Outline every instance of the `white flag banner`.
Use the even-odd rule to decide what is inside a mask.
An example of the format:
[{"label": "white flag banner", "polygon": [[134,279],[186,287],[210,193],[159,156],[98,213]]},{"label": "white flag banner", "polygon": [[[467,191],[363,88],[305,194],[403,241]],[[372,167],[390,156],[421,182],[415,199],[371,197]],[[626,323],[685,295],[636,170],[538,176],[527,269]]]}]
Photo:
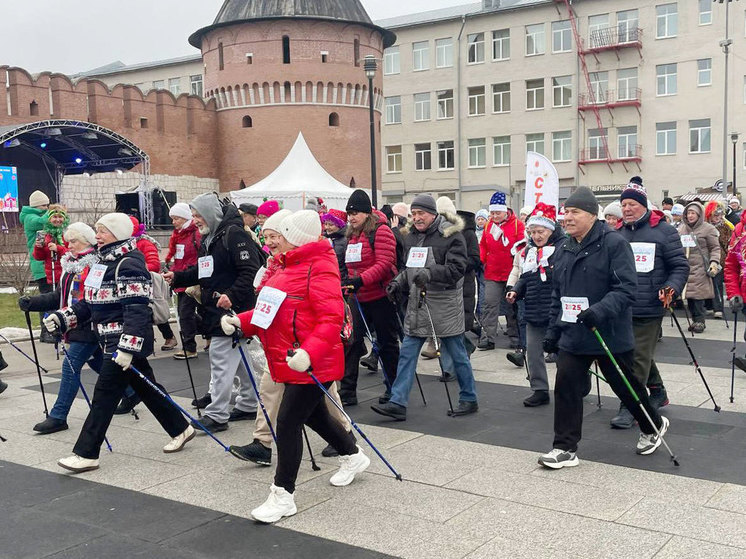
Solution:
[{"label": "white flag banner", "polygon": [[543,155],[532,151],[528,151],[526,157],[526,183],[524,205],[533,209],[539,202],[559,208],[559,180],[557,171],[549,159]]}]

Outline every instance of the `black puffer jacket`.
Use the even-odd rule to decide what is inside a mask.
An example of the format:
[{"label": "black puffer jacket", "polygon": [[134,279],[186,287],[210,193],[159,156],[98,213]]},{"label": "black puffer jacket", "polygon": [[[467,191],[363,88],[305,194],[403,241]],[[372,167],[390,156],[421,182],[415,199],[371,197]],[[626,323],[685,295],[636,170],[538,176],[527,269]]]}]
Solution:
[{"label": "black puffer jacket", "polygon": [[153,352],[153,317],[149,305],[152,294],[152,286],[150,273],[147,268],[143,254],[136,249],[135,238],[107,245],[98,250],[100,264],[106,267],[99,287],[92,285],[84,285],[84,299],[69,307],[62,308],[57,314],[63,319],[64,330],[70,330],[88,321],[92,322],[105,353],[110,354],[119,350],[141,357],[146,357]]},{"label": "black puffer jacket", "polygon": [[482,265],[480,257],[479,244],[476,234],[476,229],[475,214],[468,211],[460,210],[456,212],[463,221],[464,225],[462,234],[466,244],[467,256],[467,266],[464,278],[463,294],[465,315],[465,326],[467,331],[473,329],[475,318],[476,292],[476,274],[481,269]]},{"label": "black puffer jacket", "polygon": [[[658,297],[658,291],[664,287],[672,287],[677,295],[681,295],[689,275],[689,264],[677,230],[665,221],[664,214],[657,210],[647,212],[638,222],[626,223],[617,230],[632,245],[633,253],[637,246],[650,249],[650,245],[654,245],[655,254],[653,269],[648,272],[637,272],[638,286],[632,310],[633,317],[655,317],[664,315],[664,309]],[[635,257],[637,266],[643,268],[645,255],[638,253]],[[644,245],[634,245],[639,242]]]},{"label": "black puffer jacket", "polygon": [[549,323],[546,336],[551,339],[558,340],[561,349],[570,353],[585,355],[600,355],[604,352],[594,334],[583,324],[562,321],[562,297],[585,297],[598,319],[597,329],[613,353],[620,353],[632,350],[634,346],[632,323],[632,308],[637,288],[637,278],[632,250],[628,242],[617,232],[609,231],[604,222],[597,220],[580,244],[569,237],[556,252],[554,262],[553,285]]},{"label": "black puffer jacket", "polygon": [[338,263],[342,285],[345,285],[345,281],[347,278],[347,270],[345,262],[345,258],[348,241],[346,235],[347,228],[345,227],[331,234],[325,234],[332,244]]},{"label": "black puffer jacket", "polygon": [[255,294],[253,283],[256,273],[265,262],[261,250],[244,229],[242,219],[234,206],[228,206],[225,210],[223,218],[209,242],[203,242],[200,247],[199,258],[211,256],[213,260],[213,271],[210,277],[199,278],[198,266],[193,266],[184,271],[174,273],[173,288],[186,287],[199,284],[201,288],[201,302],[203,306],[202,325],[201,330],[204,335],[226,337],[220,325],[220,319],[227,312],[215,305],[221,294],[227,295],[231,301],[233,311],[240,313],[253,308],[255,303]]},{"label": "black puffer jacket", "polygon": [[546,258],[547,264],[542,266],[546,276],[543,280],[538,267],[528,270],[525,261],[529,251],[538,252],[535,244],[529,239],[528,246],[521,251],[521,261],[523,270],[513,289],[516,293],[518,300],[524,300],[524,318],[526,322],[534,326],[546,326],[549,321],[548,309],[551,302],[553,283],[552,283],[554,263],[557,252],[562,246],[566,238],[562,230],[558,227],[551,235],[541,253],[550,252],[546,249],[551,248],[554,252]]}]

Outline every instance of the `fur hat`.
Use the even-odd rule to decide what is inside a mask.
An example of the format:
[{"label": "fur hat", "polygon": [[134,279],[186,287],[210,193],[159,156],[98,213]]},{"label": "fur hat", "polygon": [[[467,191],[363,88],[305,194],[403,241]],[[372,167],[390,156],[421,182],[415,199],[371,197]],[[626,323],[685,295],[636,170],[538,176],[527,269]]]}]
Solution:
[{"label": "fur hat", "polygon": [[29,206],[35,208],[46,205],[50,205],[50,200],[48,196],[44,193],[39,190],[36,190],[30,195],[29,200]]},{"label": "fur hat", "polygon": [[318,241],[321,235],[321,223],[318,213],[312,210],[301,210],[290,215],[283,219],[280,225],[280,232],[290,244],[298,247]]},{"label": "fur hat", "polygon": [[64,233],[64,240],[68,242],[74,240],[78,240],[86,243],[92,246],[96,246],[97,242],[95,232],[90,226],[82,222],[75,222],[68,226]]},{"label": "fur hat", "polygon": [[169,217],[178,217],[187,220],[192,220],[192,213],[189,205],[183,202],[179,202],[172,206],[169,212]]},{"label": "fur hat", "polygon": [[455,205],[451,199],[445,196],[440,196],[436,201],[436,208],[439,214],[443,214],[448,213],[452,214],[456,214],[456,209]]},{"label": "fur hat", "polygon": [[96,227],[100,225],[109,230],[118,241],[126,240],[132,237],[133,233],[133,223],[128,215],[123,213],[111,213],[103,215],[96,223]]},{"label": "fur hat", "polygon": [[372,213],[372,206],[371,201],[366,192],[360,189],[356,189],[351,195],[346,205],[345,210],[348,213],[353,211],[363,213]]},{"label": "fur hat", "polygon": [[614,201],[605,207],[603,211],[603,216],[610,215],[614,216],[620,219],[623,217],[622,214],[621,205],[619,201]]},{"label": "fur hat", "polygon": [[556,225],[555,226],[556,210],[553,205],[549,205],[539,202],[533,209],[527,222],[527,227],[536,226],[540,226],[548,229],[554,232]]},{"label": "fur hat", "polygon": [[490,200],[489,209],[490,212],[495,211],[502,211],[504,212],[508,210],[506,200],[507,202],[507,198],[505,193],[497,191],[492,196]]},{"label": "fur hat", "polygon": [[279,203],[275,200],[268,200],[259,206],[257,210],[257,215],[264,215],[269,217],[280,210]]},{"label": "fur hat", "polygon": [[345,227],[347,223],[347,215],[345,211],[334,209],[330,209],[329,211],[321,216],[322,223],[329,222],[341,229]]},{"label": "fur hat", "polygon": [[291,210],[283,209],[273,214],[273,215],[266,219],[264,224],[262,227],[262,232],[269,230],[280,232],[280,226],[283,220],[288,216],[292,214]]}]

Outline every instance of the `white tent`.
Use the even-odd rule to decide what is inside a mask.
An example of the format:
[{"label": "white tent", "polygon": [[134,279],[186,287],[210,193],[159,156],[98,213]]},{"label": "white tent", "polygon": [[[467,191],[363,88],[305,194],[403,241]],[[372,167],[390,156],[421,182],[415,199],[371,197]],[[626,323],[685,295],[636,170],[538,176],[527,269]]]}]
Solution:
[{"label": "white tent", "polygon": [[242,190],[231,192],[231,197],[235,204],[252,203],[259,205],[266,200],[278,200],[283,207],[294,211],[305,208],[307,197],[313,196],[322,198],[328,208],[344,209],[347,201],[353,190],[330,175],[319,163],[314,156],[300,132],[297,140],[284,160],[271,174],[255,184]]}]

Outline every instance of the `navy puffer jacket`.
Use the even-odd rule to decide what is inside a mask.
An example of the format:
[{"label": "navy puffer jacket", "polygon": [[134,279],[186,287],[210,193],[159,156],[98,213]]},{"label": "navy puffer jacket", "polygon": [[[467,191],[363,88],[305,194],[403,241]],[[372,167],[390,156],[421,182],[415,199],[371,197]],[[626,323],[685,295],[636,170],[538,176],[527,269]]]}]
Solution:
[{"label": "navy puffer jacket", "polygon": [[[645,268],[644,262],[639,261],[647,256],[643,252],[635,254],[637,270],[638,287],[631,314],[635,317],[655,317],[664,315],[664,309],[658,297],[658,291],[664,287],[672,287],[677,295],[681,295],[689,275],[689,265],[677,230],[665,221],[663,213],[657,210],[649,211],[637,222],[626,223],[617,230],[632,245],[633,253],[638,246],[650,248],[650,244],[655,246],[653,270],[646,272],[638,271]],[[645,245],[635,245],[641,242]]]}]

